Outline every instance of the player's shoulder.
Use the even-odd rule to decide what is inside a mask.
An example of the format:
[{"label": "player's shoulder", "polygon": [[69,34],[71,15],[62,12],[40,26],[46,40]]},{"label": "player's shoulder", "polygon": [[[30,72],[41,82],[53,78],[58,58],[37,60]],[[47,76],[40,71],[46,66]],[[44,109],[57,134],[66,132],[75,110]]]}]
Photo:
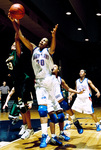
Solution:
[{"label": "player's shoulder", "polygon": [[38,50],[40,48],[36,46],[36,47],[33,48],[33,51]]},{"label": "player's shoulder", "polygon": [[89,84],[92,83],[92,82],[89,78],[88,81]]},{"label": "player's shoulder", "polygon": [[79,78],[74,82],[79,82],[80,80],[80,78]]}]

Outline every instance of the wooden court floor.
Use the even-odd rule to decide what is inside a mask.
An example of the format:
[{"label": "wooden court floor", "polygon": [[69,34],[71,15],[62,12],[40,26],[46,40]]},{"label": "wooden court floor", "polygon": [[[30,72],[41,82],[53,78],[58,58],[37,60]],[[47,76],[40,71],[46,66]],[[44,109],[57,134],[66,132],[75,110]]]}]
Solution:
[{"label": "wooden court floor", "polygon": [[[84,129],[84,130],[83,134],[79,135],[77,131],[73,124],[71,125],[71,129],[67,130],[65,130],[65,133],[71,138],[70,141],[66,142],[63,142],[63,146],[55,146],[48,144],[46,148],[39,148],[41,135],[41,131],[36,132],[35,134],[28,139],[24,140],[19,139],[15,141],[7,143],[7,145],[3,146],[1,146],[2,144],[2,142],[0,143],[1,145],[0,150],[37,150],[41,149],[48,150],[64,150],[62,149],[69,150],[101,150],[101,131],[99,132],[96,131],[95,124],[90,115],[86,115],[77,113],[75,113],[76,116],[82,125],[82,126]],[[37,110],[32,110],[31,113],[31,119],[38,119],[39,117]],[[95,113],[97,116],[100,121],[101,119],[101,108],[95,108]],[[8,114],[6,113],[0,113],[0,120],[7,120],[8,118]],[[56,126],[56,134],[59,135],[59,128],[57,123]],[[48,132],[49,136],[51,136],[49,128],[48,127]]]}]

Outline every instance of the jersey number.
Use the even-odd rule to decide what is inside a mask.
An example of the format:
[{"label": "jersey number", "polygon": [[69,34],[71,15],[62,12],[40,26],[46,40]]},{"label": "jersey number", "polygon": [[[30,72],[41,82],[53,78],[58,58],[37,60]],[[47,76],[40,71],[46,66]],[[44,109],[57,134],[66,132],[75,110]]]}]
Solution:
[{"label": "jersey number", "polygon": [[40,59],[42,60],[35,60],[37,61],[39,65],[44,66],[44,59]]}]

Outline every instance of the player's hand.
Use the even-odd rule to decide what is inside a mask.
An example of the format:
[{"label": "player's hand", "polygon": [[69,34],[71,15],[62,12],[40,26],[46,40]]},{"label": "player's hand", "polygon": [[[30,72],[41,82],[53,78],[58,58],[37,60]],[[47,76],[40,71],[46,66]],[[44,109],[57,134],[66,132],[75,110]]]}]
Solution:
[{"label": "player's hand", "polygon": [[100,92],[97,92],[96,95],[98,99],[100,96]]},{"label": "player's hand", "polygon": [[85,90],[84,88],[82,91],[78,92],[78,94],[82,94]]},{"label": "player's hand", "polygon": [[8,17],[13,23],[15,20],[15,19],[11,17],[10,12],[8,12]]},{"label": "player's hand", "polygon": [[9,106],[7,104],[4,104],[3,109],[6,109],[4,108]]},{"label": "player's hand", "polygon": [[32,107],[32,103],[28,103],[28,109],[31,109]]},{"label": "player's hand", "polygon": [[70,94],[68,97],[68,100],[72,101],[72,96]]},{"label": "player's hand", "polygon": [[58,24],[54,26],[56,27],[52,29],[54,30],[52,32],[51,30],[52,36],[52,37],[56,35],[57,27],[58,29]]},{"label": "player's hand", "polygon": [[11,17],[10,12],[8,14],[8,18],[12,21],[15,31],[18,32],[20,27],[20,21],[16,19]]}]

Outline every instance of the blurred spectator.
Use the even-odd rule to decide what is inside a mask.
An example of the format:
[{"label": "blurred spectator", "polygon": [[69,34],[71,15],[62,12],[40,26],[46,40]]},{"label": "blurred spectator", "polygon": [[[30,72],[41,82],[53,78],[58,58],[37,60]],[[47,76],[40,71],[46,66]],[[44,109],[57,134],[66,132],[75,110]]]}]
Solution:
[{"label": "blurred spectator", "polygon": [[[1,107],[1,112],[3,112],[3,106],[6,100],[6,98],[8,94],[10,89],[9,86],[6,85],[6,81],[3,81],[3,84],[0,88],[0,93]],[[8,107],[6,105],[5,110],[7,113],[8,111]]]}]

